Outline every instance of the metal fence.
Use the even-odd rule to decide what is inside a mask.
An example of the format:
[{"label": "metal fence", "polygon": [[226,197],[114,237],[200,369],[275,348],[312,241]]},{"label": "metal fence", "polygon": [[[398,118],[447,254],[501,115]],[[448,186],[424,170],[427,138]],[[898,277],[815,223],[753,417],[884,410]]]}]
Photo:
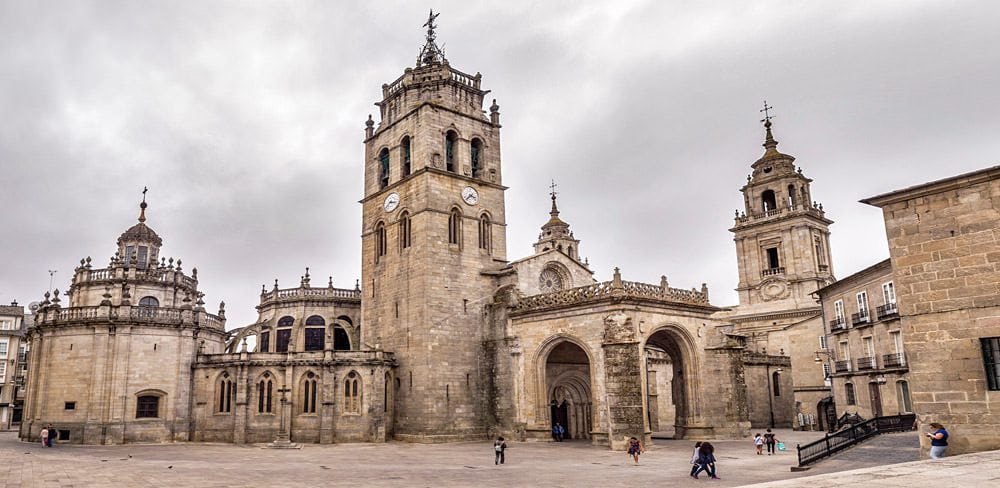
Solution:
[{"label": "metal fence", "polygon": [[914,429],[916,418],[915,414],[906,414],[891,416],[877,417],[826,435],[824,438],[805,445],[797,445],[798,457],[798,466],[804,466],[854,446],[874,436],[885,433],[910,431]]}]

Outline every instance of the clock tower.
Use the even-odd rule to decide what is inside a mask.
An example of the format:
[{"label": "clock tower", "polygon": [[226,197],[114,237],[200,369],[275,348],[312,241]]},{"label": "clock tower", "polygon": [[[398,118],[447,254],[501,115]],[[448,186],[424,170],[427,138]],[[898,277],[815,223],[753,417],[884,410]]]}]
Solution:
[{"label": "clock tower", "polygon": [[487,401],[483,371],[484,307],[490,301],[497,284],[489,272],[506,265],[505,213],[499,142],[499,108],[494,100],[488,114],[482,109],[487,90],[481,90],[481,74],[470,75],[451,67],[435,40],[435,13],[426,22],[426,41],[413,68],[407,68],[401,77],[382,87],[378,125],[369,115],[365,131],[365,171],[362,227],[362,337],[367,346],[393,352],[400,363],[387,388],[392,400],[391,433],[395,438],[422,441],[444,441],[486,436],[485,414]]}]

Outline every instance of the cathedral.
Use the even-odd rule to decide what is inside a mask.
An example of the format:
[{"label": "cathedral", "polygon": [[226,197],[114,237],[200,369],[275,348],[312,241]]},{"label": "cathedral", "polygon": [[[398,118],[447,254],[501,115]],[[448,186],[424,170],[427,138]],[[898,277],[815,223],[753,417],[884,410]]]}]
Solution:
[{"label": "cathedral", "polygon": [[433,14],[416,65],[383,87],[378,122],[369,117],[364,132],[361,279],[352,290],[312,281],[308,268],[297,287],[261,289],[256,323],[227,330],[224,302],[211,314],[199,289],[197,270],[162,254],[163,239],[147,224],[145,197],[136,224],[122,233],[106,268],[82,258],[65,293],[46,294],[32,327],[28,387],[21,438],[34,439],[45,425],[56,426],[63,442],[94,444],[195,442],[270,443],[277,447],[306,443],[475,440],[497,435],[519,440],[549,440],[555,423],[565,426],[567,437],[621,450],[631,435],[650,441],[654,431],[686,439],[742,438],[757,426],[811,428],[823,422],[822,407],[830,393],[812,356],[823,333],[822,312],[811,292],[833,281],[827,219],[794,157],[779,152],[766,116],[764,154],[752,164],[732,229],[738,258],[740,305],[724,307],[711,304],[707,285],[675,289],[664,276],[659,283],[628,282],[616,268],[610,281],[596,282],[569,223],[561,218],[555,191],[531,256],[508,259],[499,105],[487,102],[482,77],[453,68],[436,43]]}]

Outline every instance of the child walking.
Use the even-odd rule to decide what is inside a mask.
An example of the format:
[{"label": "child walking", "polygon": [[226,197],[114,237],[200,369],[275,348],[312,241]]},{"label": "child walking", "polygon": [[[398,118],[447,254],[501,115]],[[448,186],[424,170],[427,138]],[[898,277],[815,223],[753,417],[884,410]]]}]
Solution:
[{"label": "child walking", "polygon": [[753,441],[755,446],[757,455],[763,455],[763,449],[764,441],[761,435],[761,433],[757,433],[755,436]]},{"label": "child walking", "polygon": [[635,464],[639,464],[638,463],[639,456],[643,451],[640,441],[634,436],[629,439],[628,451],[627,452],[633,459]]}]

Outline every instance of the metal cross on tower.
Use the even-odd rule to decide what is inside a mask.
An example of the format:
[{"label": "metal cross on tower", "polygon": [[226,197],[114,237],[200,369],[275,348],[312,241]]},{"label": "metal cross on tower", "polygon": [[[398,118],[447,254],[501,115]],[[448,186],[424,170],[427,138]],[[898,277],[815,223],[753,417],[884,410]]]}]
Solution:
[{"label": "metal cross on tower", "polygon": [[551,180],[550,189],[550,196],[554,199],[557,194],[556,189],[557,185],[555,184],[554,180],[555,179]]},{"label": "metal cross on tower", "polygon": [[769,124],[771,119],[775,118],[769,114],[769,111],[773,109],[773,106],[769,106],[764,99],[764,108],[758,112],[764,113],[765,118],[760,121]]}]

